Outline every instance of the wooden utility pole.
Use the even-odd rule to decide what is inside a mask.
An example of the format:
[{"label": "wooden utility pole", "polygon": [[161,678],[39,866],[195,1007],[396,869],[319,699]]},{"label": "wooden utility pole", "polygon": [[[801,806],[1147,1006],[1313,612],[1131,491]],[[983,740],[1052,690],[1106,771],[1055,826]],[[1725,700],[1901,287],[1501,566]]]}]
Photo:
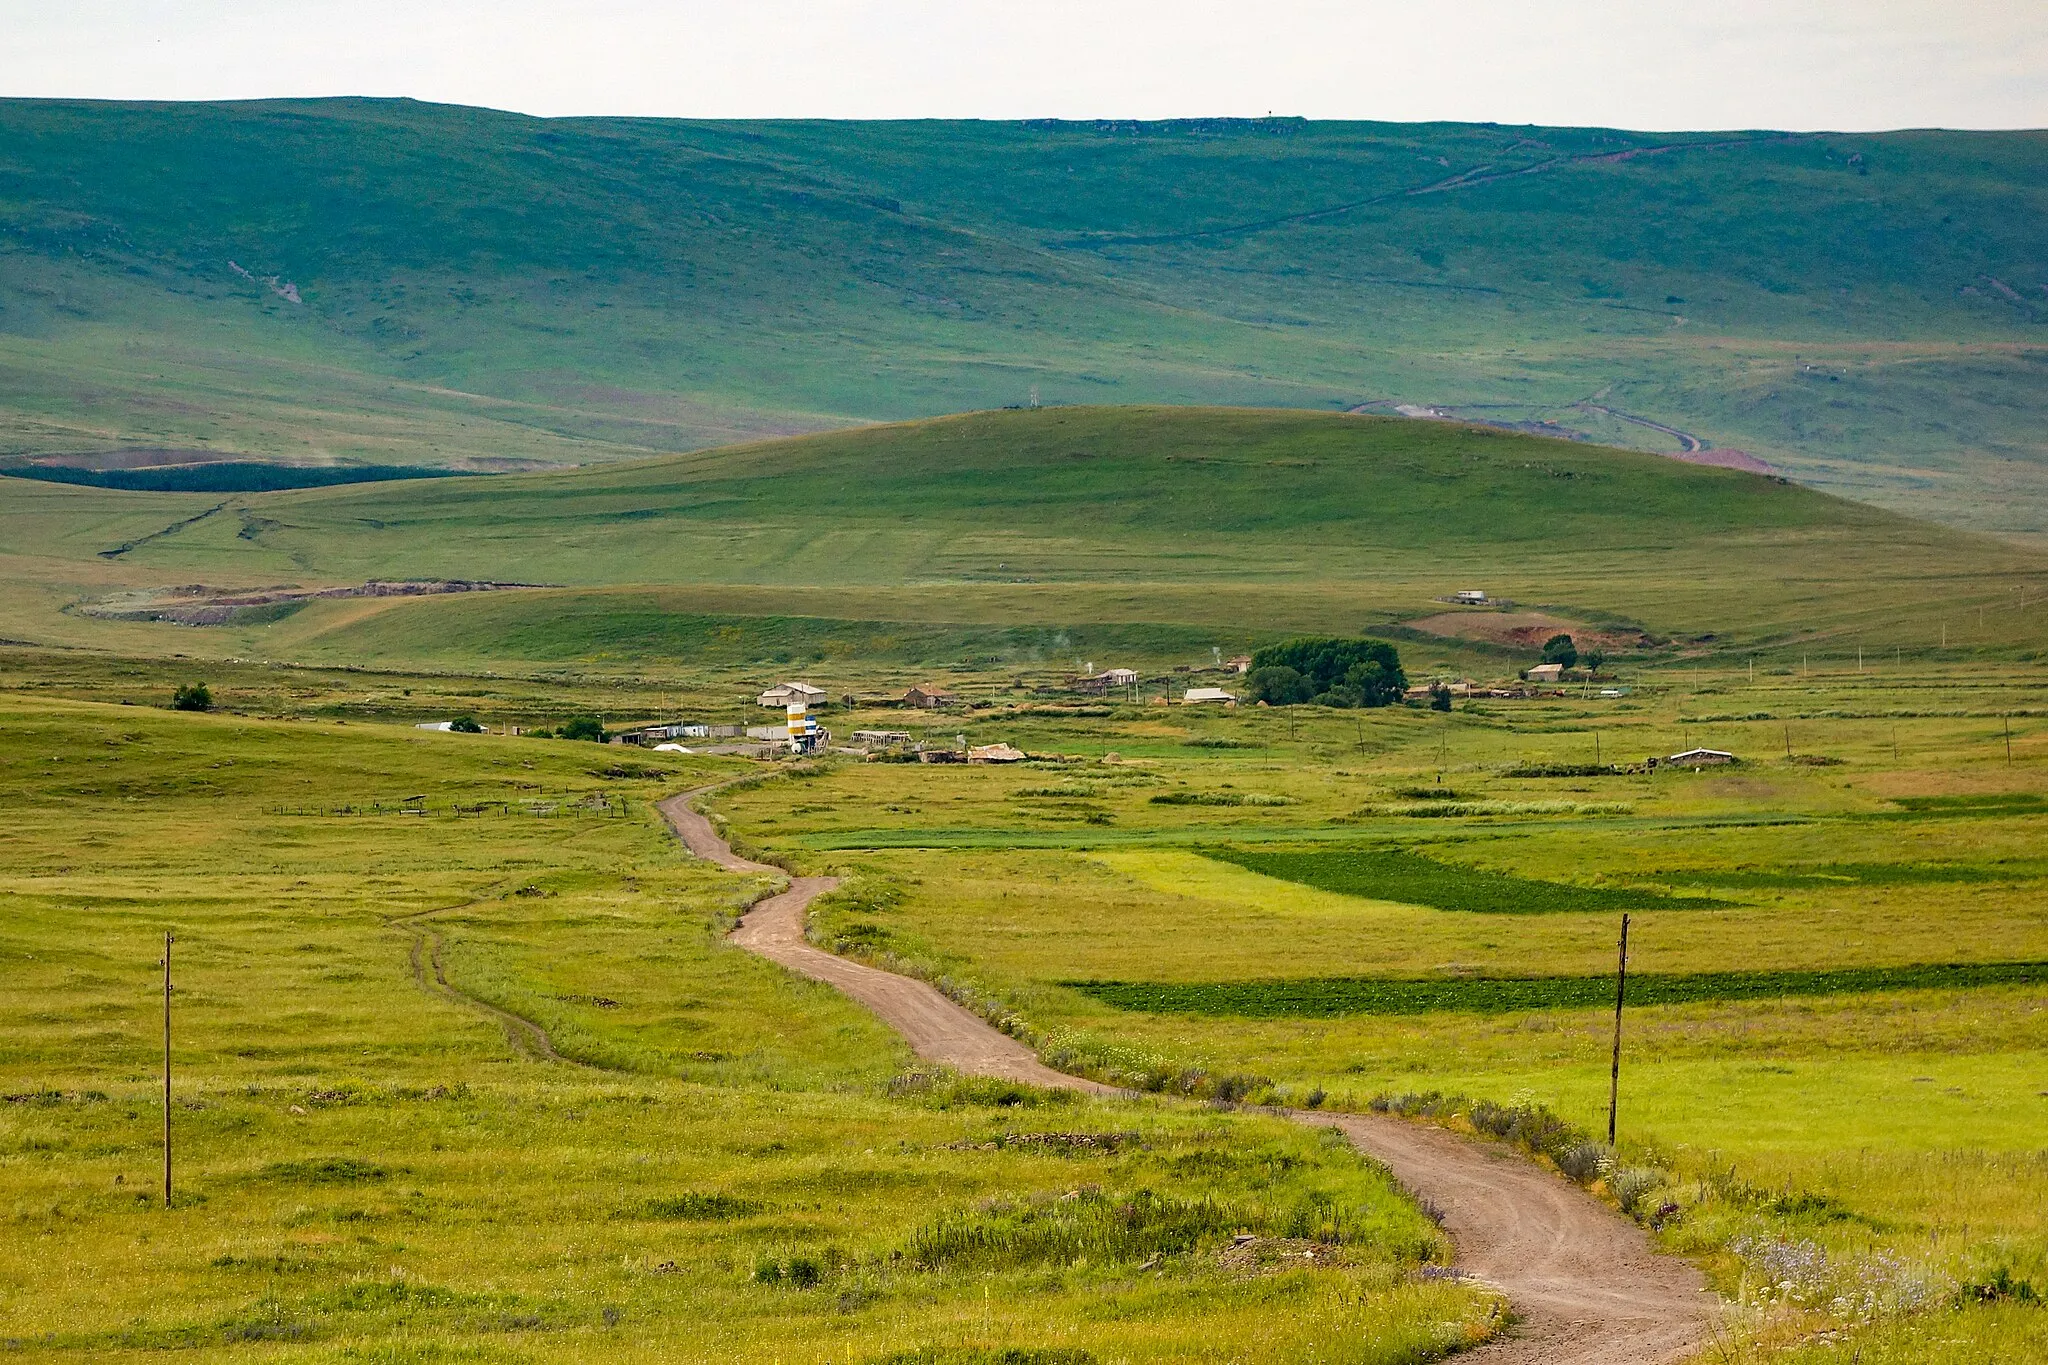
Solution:
[{"label": "wooden utility pole", "polygon": [[1629,922],[1629,915],[1625,912],[1622,917],[1618,964],[1614,1030],[1610,1083],[1610,1102],[1607,1138],[1610,1149],[1616,1143],[1619,1069],[1621,1054],[1621,1036],[1626,974]]},{"label": "wooden utility pole", "polygon": [[2004,728],[2004,738],[2007,764],[2010,765],[2012,761],[2012,750],[2009,713],[2003,718]]},{"label": "wooden utility pole", "polygon": [[1789,760],[1792,758],[1792,748],[1789,733],[1789,723],[1784,728],[1786,758]]},{"label": "wooden utility pole", "polygon": [[163,1042],[164,1052],[163,1075],[164,1104],[163,1121],[163,1192],[165,1209],[170,1209],[172,1202],[172,1142],[171,1115],[172,1093],[171,1052],[171,1000],[172,994],[171,961],[173,936],[166,930],[164,941],[163,968]]}]

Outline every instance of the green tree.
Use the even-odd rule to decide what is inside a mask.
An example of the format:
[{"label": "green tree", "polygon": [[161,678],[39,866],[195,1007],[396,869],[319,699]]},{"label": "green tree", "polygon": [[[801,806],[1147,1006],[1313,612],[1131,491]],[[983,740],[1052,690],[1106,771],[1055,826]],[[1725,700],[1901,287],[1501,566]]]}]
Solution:
[{"label": "green tree", "polygon": [[213,702],[209,688],[203,682],[178,685],[174,692],[171,704],[172,709],[180,711],[203,712],[212,710]]},{"label": "green tree", "polygon": [[1589,673],[1596,676],[1607,660],[1607,656],[1604,650],[1597,648],[1586,651],[1580,658]]},{"label": "green tree", "polygon": [[1262,701],[1274,706],[1295,704],[1309,700],[1312,693],[1307,681],[1297,669],[1284,666],[1270,666],[1251,669],[1246,678],[1248,699],[1255,703]]},{"label": "green tree", "polygon": [[1574,666],[1579,656],[1571,634],[1560,633],[1553,636],[1545,642],[1542,652],[1542,662],[1546,664],[1556,663],[1568,668]]},{"label": "green tree", "polygon": [[1401,700],[1408,684],[1395,647],[1381,640],[1312,637],[1292,640],[1256,651],[1252,660],[1252,677],[1267,669],[1290,669],[1300,677],[1307,696],[1293,696],[1291,700],[1311,700],[1324,705],[1379,707]]},{"label": "green tree", "polygon": [[450,731],[468,734],[477,734],[484,733],[484,729],[473,717],[465,715],[450,723]]},{"label": "green tree", "polygon": [[600,720],[595,716],[584,716],[572,719],[558,728],[557,732],[558,738],[603,743],[606,735]]},{"label": "green tree", "polygon": [[1441,683],[1433,683],[1430,688],[1430,709],[1442,712],[1452,711],[1452,694],[1448,685]]}]

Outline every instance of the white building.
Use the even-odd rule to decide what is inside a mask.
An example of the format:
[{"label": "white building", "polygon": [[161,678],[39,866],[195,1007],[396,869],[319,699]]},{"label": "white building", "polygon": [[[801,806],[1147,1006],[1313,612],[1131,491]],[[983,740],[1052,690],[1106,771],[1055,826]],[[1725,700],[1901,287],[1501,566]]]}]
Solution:
[{"label": "white building", "polygon": [[1211,687],[1188,688],[1184,693],[1183,704],[1201,704],[1216,703],[1234,706],[1239,698],[1221,688]]},{"label": "white building", "polygon": [[1558,663],[1548,663],[1534,666],[1527,670],[1526,677],[1529,682],[1535,683],[1560,681],[1564,666]]},{"label": "white building", "polygon": [[1453,601],[1459,604],[1468,605],[1485,605],[1489,600],[1487,594],[1482,590],[1462,590],[1454,594]]},{"label": "white building", "polygon": [[823,704],[828,697],[826,691],[803,682],[783,682],[760,693],[756,703],[762,707],[783,710],[792,702],[803,702],[806,706]]}]

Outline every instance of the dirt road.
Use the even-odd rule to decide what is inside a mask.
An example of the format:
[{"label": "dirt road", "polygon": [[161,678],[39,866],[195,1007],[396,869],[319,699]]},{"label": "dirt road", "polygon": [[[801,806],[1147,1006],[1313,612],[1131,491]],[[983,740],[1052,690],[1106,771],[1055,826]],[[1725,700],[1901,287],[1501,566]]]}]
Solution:
[{"label": "dirt road", "polygon": [[[1385,1164],[1406,1188],[1441,1211],[1464,1271],[1505,1292],[1522,1321],[1508,1338],[1459,1359],[1493,1365],[1664,1365],[1687,1358],[1704,1344],[1714,1323],[1715,1303],[1692,1264],[1652,1253],[1645,1233],[1581,1190],[1504,1147],[1391,1117],[1285,1111],[1295,1121],[1340,1129],[1363,1153]],[[840,958],[809,945],[804,936],[804,908],[838,881],[827,877],[795,877],[787,890],[749,910],[731,936],[736,944],[804,975],[831,985],[861,1003],[904,1036],[918,1056],[966,1072],[1102,1094],[1111,1088],[1048,1069],[1026,1048],[924,984]],[[700,791],[663,801],[659,808],[691,852],[735,872],[787,873],[735,856],[708,820],[689,805]]]}]

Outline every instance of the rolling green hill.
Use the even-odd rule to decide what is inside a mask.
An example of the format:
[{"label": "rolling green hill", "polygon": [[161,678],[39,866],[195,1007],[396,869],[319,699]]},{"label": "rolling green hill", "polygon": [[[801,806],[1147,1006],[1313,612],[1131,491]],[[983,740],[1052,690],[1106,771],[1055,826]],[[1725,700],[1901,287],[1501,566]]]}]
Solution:
[{"label": "rolling green hill", "polygon": [[746,438],[1018,403],[1225,403],[1320,408],[1415,405],[1663,450],[1691,442],[1755,452],[1807,482],[1955,523],[2025,535],[2048,529],[2042,395],[2048,392],[2048,134],[1802,135],[1207,120],[1160,123],[760,123],[536,118],[402,101],[334,100],[227,105],[0,101],[0,456],[140,450],[500,469],[641,457]]},{"label": "rolling green hill", "polygon": [[[0,632],[24,639],[358,662],[437,659],[572,662],[836,655],[899,659],[1054,657],[1120,650],[1161,658],[1240,648],[1291,633],[1390,628],[1440,612],[1449,593],[1476,584],[1517,603],[1701,648],[1807,645],[1924,650],[1953,622],[1952,643],[2027,648],[2044,643],[2048,561],[2027,550],[1753,474],[1487,428],[1350,415],[1159,407],[1000,411],[805,436],[556,473],[414,480],[235,495],[144,493],[11,480],[0,513],[0,565],[18,585],[0,611]],[[547,584],[543,590],[311,601],[199,629],[85,615],[91,601],[166,585],[345,585],[407,577]],[[2034,610],[2009,612],[2019,586],[2034,593]]]}]

